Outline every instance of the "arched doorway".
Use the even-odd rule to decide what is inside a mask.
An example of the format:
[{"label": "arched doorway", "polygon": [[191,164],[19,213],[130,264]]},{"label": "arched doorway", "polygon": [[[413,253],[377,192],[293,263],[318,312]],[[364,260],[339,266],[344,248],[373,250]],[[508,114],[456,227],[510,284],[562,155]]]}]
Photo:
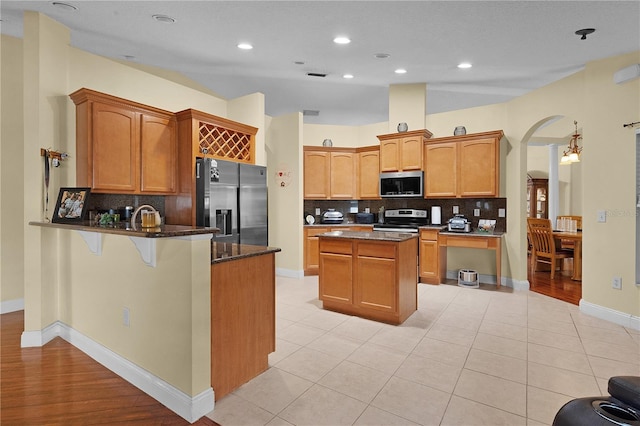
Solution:
[{"label": "arched doorway", "polygon": [[[562,215],[581,215],[582,209],[582,177],[580,164],[574,165],[559,165],[559,160],[567,146],[572,135],[575,131],[573,119],[559,115],[553,115],[542,119],[535,123],[526,133],[522,141],[523,147],[526,154],[526,166],[527,174],[540,179],[548,180],[548,187],[544,201],[545,217],[549,219],[555,228],[556,217]],[[527,276],[530,290],[572,303],[578,304],[582,295],[582,289],[581,282],[572,280],[572,260],[565,263],[565,269],[555,275],[551,281],[549,271],[534,271],[528,258],[527,265]],[[540,200],[532,199],[528,189],[523,187],[522,194],[526,197],[527,209],[524,214],[523,223],[526,228],[526,219],[531,213],[531,209],[540,210]],[[542,217],[534,213],[533,217]]]}]

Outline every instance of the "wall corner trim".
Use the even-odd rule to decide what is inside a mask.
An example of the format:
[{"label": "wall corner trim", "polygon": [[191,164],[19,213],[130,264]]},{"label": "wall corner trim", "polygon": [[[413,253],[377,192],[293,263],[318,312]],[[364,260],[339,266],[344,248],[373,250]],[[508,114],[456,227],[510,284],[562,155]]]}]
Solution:
[{"label": "wall corner trim", "polygon": [[21,338],[21,347],[29,347],[42,346],[56,337],[60,337],[88,355],[93,359],[146,393],[166,406],[180,416],[191,423],[214,410],[214,392],[211,387],[192,397],[179,390],[172,385],[138,366],[123,357],[61,322],[57,321],[40,331],[24,331]]}]

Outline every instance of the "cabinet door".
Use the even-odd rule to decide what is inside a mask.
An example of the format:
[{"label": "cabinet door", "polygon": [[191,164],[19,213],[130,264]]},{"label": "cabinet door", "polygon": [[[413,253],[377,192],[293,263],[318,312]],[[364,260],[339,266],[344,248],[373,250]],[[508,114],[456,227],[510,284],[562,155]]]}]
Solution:
[{"label": "cabinet door", "polygon": [[91,147],[93,152],[90,156],[92,175],[92,180],[91,184],[92,190],[99,192],[116,192],[125,193],[137,191],[139,171],[138,152],[139,145],[138,136],[137,113],[121,107],[95,102],[92,106],[92,136]]},{"label": "cabinet door", "polygon": [[398,313],[397,286],[398,280],[396,270],[396,260],[392,258],[381,258],[357,255],[357,278],[355,299],[355,304],[363,308],[386,312],[394,313]]},{"label": "cabinet door", "polygon": [[399,171],[400,161],[399,154],[400,152],[398,147],[400,142],[400,139],[393,139],[391,140],[387,140],[381,141],[380,146],[380,172],[394,172]]},{"label": "cabinet door", "polygon": [[174,193],[177,189],[177,168],[176,164],[177,156],[176,127],[176,120],[170,117],[158,117],[142,113],[141,118],[140,149],[141,161],[141,192]]},{"label": "cabinet door", "polygon": [[439,266],[438,257],[438,244],[437,240],[421,240],[420,245],[420,277],[428,279],[430,282],[434,281],[438,281],[438,270]]},{"label": "cabinet door", "polygon": [[343,303],[348,304],[352,304],[353,296],[353,280],[352,259],[352,255],[321,252],[319,270],[320,268],[319,292],[320,300]]},{"label": "cabinet door", "polygon": [[380,199],[379,186],[380,158],[379,150],[375,151],[368,151],[359,153],[358,182],[357,180],[358,194],[358,199]]},{"label": "cabinet door", "polygon": [[498,171],[498,141],[494,138],[487,138],[461,142],[459,143],[458,150],[458,167],[459,183],[458,192],[461,197],[469,197],[498,196],[498,184],[499,180]]},{"label": "cabinet door", "polygon": [[305,228],[304,255],[304,259],[305,263],[304,268],[305,275],[318,274],[319,258],[319,239],[317,235],[330,231],[329,227],[314,227],[312,228]]},{"label": "cabinet door", "polygon": [[411,137],[403,138],[400,147],[401,151],[399,156],[400,158],[400,170],[405,171],[422,170],[423,152],[423,141],[422,137],[416,137]]},{"label": "cabinet door", "polygon": [[322,151],[304,151],[304,198],[311,199],[320,199],[329,198],[330,182],[329,183],[330,165],[330,156],[328,152]]},{"label": "cabinet door", "polygon": [[341,198],[348,199],[352,199],[356,197],[355,184],[355,153],[351,152],[330,152],[330,198],[335,199]]},{"label": "cabinet door", "polygon": [[439,144],[428,144],[425,149],[425,197],[455,197],[457,193],[457,172],[456,165],[457,147],[456,143],[443,143]]}]

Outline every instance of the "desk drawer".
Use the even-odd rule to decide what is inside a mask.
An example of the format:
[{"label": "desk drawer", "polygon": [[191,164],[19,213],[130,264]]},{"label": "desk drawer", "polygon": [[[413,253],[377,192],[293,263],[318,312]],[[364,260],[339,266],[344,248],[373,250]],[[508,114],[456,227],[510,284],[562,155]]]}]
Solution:
[{"label": "desk drawer", "polygon": [[456,247],[479,248],[484,249],[489,248],[489,242],[487,238],[466,237],[460,236],[461,237],[453,236],[447,236],[446,245],[449,247]]}]

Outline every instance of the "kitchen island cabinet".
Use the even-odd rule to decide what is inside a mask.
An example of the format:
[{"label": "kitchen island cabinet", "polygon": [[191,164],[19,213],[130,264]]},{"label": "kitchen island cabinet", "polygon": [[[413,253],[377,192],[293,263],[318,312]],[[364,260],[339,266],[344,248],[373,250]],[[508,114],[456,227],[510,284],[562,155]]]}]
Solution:
[{"label": "kitchen island cabinet", "polygon": [[418,239],[416,234],[385,232],[332,231],[319,235],[320,260],[319,265],[319,297],[325,309],[393,324],[402,324],[417,308],[417,265]]},{"label": "kitchen island cabinet", "polygon": [[304,227],[304,275],[318,275],[319,255],[319,235],[330,231],[337,230],[369,231],[369,232],[373,231],[373,225],[343,224],[345,225],[325,225],[308,225]]}]

